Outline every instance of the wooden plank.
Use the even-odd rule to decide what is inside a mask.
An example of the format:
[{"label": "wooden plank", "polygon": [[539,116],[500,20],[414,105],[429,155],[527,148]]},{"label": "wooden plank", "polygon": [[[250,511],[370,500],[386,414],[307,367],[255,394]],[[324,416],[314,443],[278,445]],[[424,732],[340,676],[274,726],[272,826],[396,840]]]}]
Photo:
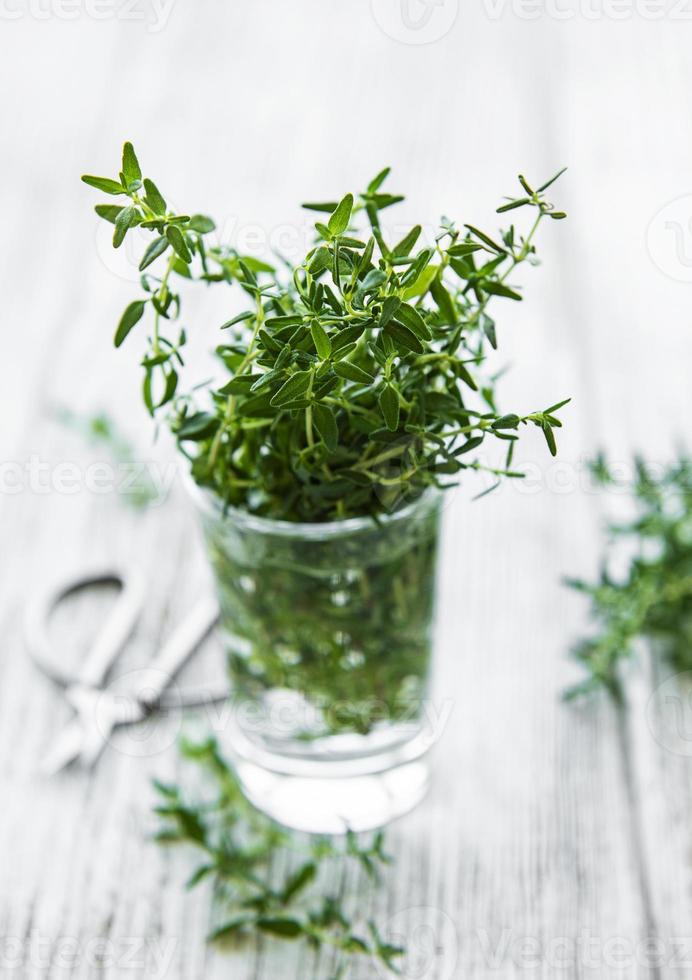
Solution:
[{"label": "wooden plank", "polygon": [[[644,25],[635,23],[626,28],[630,43],[608,87],[595,75],[591,84],[606,92],[610,109],[621,105],[623,114],[612,113],[613,129],[603,144],[598,172],[589,179],[596,211],[608,217],[595,225],[586,207],[572,209],[572,220],[585,247],[569,288],[577,311],[590,328],[584,331],[583,363],[603,365],[593,372],[593,413],[600,423],[613,463],[631,470],[631,452],[636,449],[657,465],[671,456],[682,431],[681,420],[690,401],[687,373],[672,366],[688,363],[692,347],[682,303],[686,286],[672,277],[680,273],[670,251],[664,264],[650,248],[652,226],[665,235],[663,220],[678,217],[684,221],[686,212],[663,215],[660,210],[669,200],[687,191],[691,151],[682,131],[666,122],[658,108],[663,101],[672,117],[686,110],[684,39],[670,24],[664,35],[667,71],[656,71],[648,54],[651,36]],[[689,974],[690,840],[685,818],[690,792],[690,766],[683,752],[685,741],[671,727],[671,713],[684,706],[684,694],[669,681],[660,689],[662,679],[643,650],[638,665],[627,672],[627,702],[618,719],[619,750],[626,779],[630,819],[622,830],[630,835],[636,855],[645,929],[638,945],[635,936],[624,935],[622,949],[632,975],[660,977]],[[598,115],[571,113],[575,167],[593,167],[589,136],[595,127],[606,133]],[[620,512],[623,500],[605,493],[598,501],[601,517]],[[595,554],[588,574],[595,574]],[[665,143],[659,138],[664,128],[668,134]],[[591,308],[585,308],[585,295],[591,298]],[[585,294],[582,276],[590,283]],[[632,163],[623,165],[624,153]]]},{"label": "wooden plank", "polygon": [[[253,4],[176,6],[164,33],[150,36],[136,24],[100,24],[92,21],[7,24],[8,43],[1,69],[8,90],[21,77],[23,101],[7,105],[6,131],[19,134],[5,161],[16,194],[8,199],[7,227],[42,227],[42,237],[2,240],[2,265],[14,287],[4,305],[13,356],[0,358],[2,396],[13,423],[1,442],[4,459],[89,457],[47,420],[53,404],[70,402],[80,411],[111,405],[147,446],[147,421],[122,394],[138,383],[137,351],[112,354],[106,339],[130,290],[131,266],[114,264],[105,245],[92,255],[94,228],[83,216],[87,198],[73,178],[84,169],[111,169],[119,134],[130,136],[180,200],[216,212],[236,236],[256,220],[267,237],[277,233],[277,214],[297,237],[306,233],[294,200],[366,180],[386,162],[395,164],[394,185],[413,188],[397,222],[449,209],[481,223],[520,166],[541,176],[569,161],[573,171],[561,188],[571,212],[569,225],[545,230],[546,268],[526,277],[527,310],[506,310],[500,343],[518,365],[506,384],[508,401],[535,397],[537,408],[571,392],[576,401],[561,448],[567,479],[578,480],[580,456],[598,439],[620,447],[624,434],[650,448],[688,397],[682,373],[652,399],[640,397],[683,350],[683,292],[651,266],[643,244],[648,216],[688,180],[690,151],[682,127],[671,149],[671,120],[685,116],[683,41],[675,24],[656,25],[656,46],[638,23],[529,23],[464,9],[454,29],[436,43],[417,48],[386,37],[364,3],[328,9],[315,0],[291,7],[259,0]],[[442,581],[439,691],[453,698],[429,801],[391,830],[396,866],[375,906],[378,917],[412,940],[411,977],[554,976],[554,960],[586,933],[595,940],[595,967],[577,961],[568,976],[618,976],[609,941],[685,934],[689,892],[689,775],[687,759],[658,749],[640,725],[629,733],[637,791],[633,800],[623,776],[620,721],[606,703],[566,709],[556,699],[570,675],[562,651],[582,626],[579,604],[558,586],[560,574],[588,570],[596,550],[596,504],[587,494],[558,493],[540,441],[529,439],[524,456],[537,467],[538,493],[509,488],[471,508],[463,494],[448,508]],[[151,605],[127,665],[133,668],[169,627],[172,611],[204,584],[199,545],[179,499],[138,517],[109,496],[25,493],[0,499],[2,622],[8,655],[0,659],[0,856],[0,936],[48,940],[34,955],[54,954],[53,967],[25,963],[25,975],[92,977],[97,940],[110,940],[103,973],[128,976],[126,955],[149,955],[150,977],[328,977],[333,962],[267,943],[230,960],[202,942],[209,925],[209,892],[184,893],[188,856],[158,849],[149,842],[150,775],[178,771],[175,751],[138,759],[128,738],[119,738],[91,777],[76,772],[46,784],[34,769],[68,713],[27,661],[21,638],[20,610],[33,581],[58,563],[137,554],[154,575]],[[199,346],[225,316],[224,302],[201,295],[193,307],[208,323]],[[378,112],[372,93],[396,92],[400,112]],[[630,814],[632,803],[641,813],[643,864]],[[22,67],[30,53],[47,74],[29,76]],[[633,692],[634,711],[648,700],[649,681]],[[81,956],[70,964],[68,937],[76,940]],[[619,412],[631,420],[626,433],[615,419]],[[315,69],[327,58],[337,76]],[[277,81],[286,106],[278,112]]]}]

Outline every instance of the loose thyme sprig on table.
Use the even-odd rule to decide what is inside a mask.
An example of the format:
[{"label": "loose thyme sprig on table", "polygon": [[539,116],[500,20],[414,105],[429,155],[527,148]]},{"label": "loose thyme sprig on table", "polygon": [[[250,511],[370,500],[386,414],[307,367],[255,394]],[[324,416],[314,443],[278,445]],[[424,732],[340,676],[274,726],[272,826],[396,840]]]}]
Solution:
[{"label": "loose thyme sprig on table", "polygon": [[[255,809],[244,797],[233,772],[223,758],[213,738],[198,744],[182,742],[183,756],[197,764],[214,785],[214,794],[201,801],[190,801],[179,787],[157,781],[154,785],[162,802],[155,810],[164,823],[156,838],[163,844],[184,843],[202,852],[202,863],[187,882],[190,888],[205,880],[213,880],[215,926],[209,938],[213,941],[240,942],[257,933],[278,939],[307,942],[314,950],[329,946],[340,953],[344,967],[351,956],[372,957],[394,974],[403,950],[385,941],[374,921],[366,922],[364,932],[349,913],[347,895],[325,893],[319,872],[328,870],[335,858],[339,860],[342,880],[350,863],[362,868],[373,883],[378,883],[381,869],[390,862],[381,832],[371,835],[367,843],[351,832],[340,846],[325,838],[310,838],[288,832]],[[278,854],[298,856],[299,862],[280,879],[276,872]]]},{"label": "loose thyme sprig on table", "polygon": [[[599,580],[594,584],[579,580],[568,580],[569,585],[591,597],[591,615],[599,627],[598,633],[580,642],[572,653],[586,667],[588,674],[585,680],[568,691],[566,697],[570,698],[603,687],[619,700],[623,697],[619,666],[632,655],[636,639],[652,640],[678,671],[692,670],[692,459],[682,456],[656,476],[642,458],[634,458],[635,477],[629,492],[637,514],[630,522],[608,524],[609,543]],[[624,574],[614,575],[608,568],[614,545],[623,540],[635,551]],[[592,464],[591,469],[597,481],[605,488],[622,485],[601,455]]]},{"label": "loose thyme sprig on table", "polygon": [[[486,369],[486,359],[497,347],[497,328],[487,309],[491,300],[521,300],[512,278],[520,265],[535,258],[534,238],[542,220],[565,218],[544,196],[559,174],[535,188],[520,176],[521,194],[497,208],[502,213],[529,207],[535,213],[528,231],[522,235],[513,225],[494,237],[469,224],[460,228],[445,218],[433,244],[420,247],[421,225],[415,225],[398,243],[385,240],[380,213],[404,198],[381,190],[390,168],[383,169],[360,194],[304,206],[325,215],[315,226],[317,239],[303,261],[284,274],[272,266],[222,244],[206,244],[215,222],[205,216],[173,213],[155,184],[143,175],[131,143],[125,143],[119,179],[83,176],[88,184],[126,203],[96,205],[97,214],[113,224],[116,249],[135,226],[148,229],[154,237],[140,261],[142,295],[127,306],[115,333],[118,347],[148,311],[153,316],[144,366],[143,399],[152,415],[163,408],[182,449],[193,460],[192,471],[197,483],[213,488],[226,503],[272,518],[318,521],[390,511],[465,471],[489,470],[496,478],[522,476],[511,465],[518,428],[531,424],[542,430],[551,453],[556,454],[554,430],[561,425],[556,413],[568,399],[539,411],[500,412],[495,389],[497,375]],[[227,375],[201,405],[199,393],[178,390],[186,330],[170,328],[180,318],[181,298],[175,282],[190,280],[241,287],[249,306],[222,325],[226,333],[216,352]],[[503,464],[496,468],[478,454],[494,439],[508,446]]]}]

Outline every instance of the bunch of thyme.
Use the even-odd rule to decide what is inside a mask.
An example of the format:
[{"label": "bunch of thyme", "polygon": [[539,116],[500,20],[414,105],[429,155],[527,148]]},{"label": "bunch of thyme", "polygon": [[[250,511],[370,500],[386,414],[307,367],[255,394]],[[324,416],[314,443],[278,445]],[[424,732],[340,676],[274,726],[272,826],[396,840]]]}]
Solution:
[{"label": "bunch of thyme", "polygon": [[[422,227],[416,224],[398,242],[386,241],[380,213],[404,198],[382,190],[390,168],[383,169],[360,194],[304,206],[325,216],[315,224],[316,243],[288,274],[221,243],[208,244],[216,224],[206,215],[173,213],[153,180],[144,177],[131,143],[125,143],[118,179],[84,176],[85,183],[126,203],[96,205],[97,214],[114,225],[113,245],[118,248],[132,228],[146,228],[154,236],[140,262],[142,295],[127,306],[115,333],[118,347],[148,311],[153,316],[144,359],[143,398],[151,415],[163,409],[184,453],[191,458],[193,477],[231,505],[272,518],[319,521],[390,511],[465,471],[489,470],[496,478],[522,476],[511,465],[518,428],[531,424],[541,429],[552,454],[556,452],[554,431],[561,423],[555,414],[566,401],[530,413],[499,411],[493,374],[486,371],[486,358],[497,346],[496,325],[488,310],[491,300],[520,301],[513,277],[520,265],[535,260],[534,238],[542,220],[565,218],[544,196],[559,174],[534,188],[520,175],[521,193],[497,208],[500,213],[529,208],[534,218],[525,236],[511,224],[496,238],[467,223],[461,229],[445,218],[433,243],[420,246]],[[176,284],[185,280],[239,287],[248,299],[247,308],[228,319],[216,351],[226,375],[201,406],[198,393],[178,390],[186,330],[172,326],[180,317],[181,297]],[[501,440],[508,449],[502,466],[489,466],[479,452],[491,440]]]},{"label": "bunch of thyme", "polygon": [[[209,879],[213,881],[214,914],[218,921],[208,939],[215,942],[238,943],[257,933],[274,938],[305,942],[315,950],[326,947],[335,949],[344,969],[354,955],[377,960],[379,964],[394,973],[404,950],[385,941],[374,921],[366,922],[366,932],[361,934],[347,907],[346,896],[326,894],[319,880],[336,858],[342,866],[342,882],[350,862],[363,869],[372,883],[378,882],[381,869],[391,861],[385,851],[382,831],[375,834],[366,844],[350,832],[341,847],[328,838],[309,838],[290,833],[256,810],[244,797],[237,780],[212,738],[201,743],[182,742],[183,756],[197,764],[214,785],[216,794],[201,801],[190,801],[179,787],[157,781],[154,785],[162,802],[155,810],[164,823],[156,838],[162,843],[191,845],[203,854],[202,863],[187,882],[189,888]],[[298,863],[280,879],[275,872],[280,851],[297,856]]]},{"label": "bunch of thyme", "polygon": [[[572,653],[589,672],[585,680],[568,691],[568,698],[604,687],[618,700],[622,700],[621,663],[632,655],[636,640],[643,639],[653,642],[678,671],[692,670],[692,459],[682,456],[656,475],[642,458],[634,458],[635,477],[629,489],[636,516],[629,521],[608,524],[610,544],[597,583],[571,579],[568,584],[590,597],[592,615],[599,628],[598,632],[578,644]],[[599,456],[590,466],[596,479],[604,488],[622,485],[603,456]],[[632,554],[624,574],[615,575],[609,567],[613,546],[621,541],[629,545]]]}]

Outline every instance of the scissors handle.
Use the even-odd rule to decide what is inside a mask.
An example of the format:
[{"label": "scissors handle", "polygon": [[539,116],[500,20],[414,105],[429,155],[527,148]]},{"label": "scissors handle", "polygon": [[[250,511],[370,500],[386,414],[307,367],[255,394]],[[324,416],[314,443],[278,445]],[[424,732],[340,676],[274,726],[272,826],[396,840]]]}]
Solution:
[{"label": "scissors handle", "polygon": [[[131,634],[143,606],[145,592],[143,578],[138,571],[132,570],[125,573],[115,569],[100,569],[93,572],[86,572],[55,585],[38,595],[27,611],[26,626],[27,641],[32,655],[41,668],[57,683],[65,687],[76,684],[86,687],[97,687],[102,685],[108,672]],[[61,667],[52,651],[52,646],[49,636],[49,620],[56,606],[68,596],[84,588],[101,584],[116,584],[120,589],[120,593],[80,668],[74,674]]]},{"label": "scissors handle", "polygon": [[199,600],[187,617],[183,620],[169,637],[156,657],[147,666],[144,677],[138,683],[139,690],[135,695],[140,704],[147,708],[154,706],[171,683],[177,673],[190,657],[217,622],[219,613],[217,602],[211,596]]}]

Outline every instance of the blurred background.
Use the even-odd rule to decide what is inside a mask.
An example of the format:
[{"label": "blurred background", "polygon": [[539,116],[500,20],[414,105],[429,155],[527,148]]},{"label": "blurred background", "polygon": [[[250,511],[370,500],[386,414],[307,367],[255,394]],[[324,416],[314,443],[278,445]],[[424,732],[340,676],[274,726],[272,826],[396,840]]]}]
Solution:
[{"label": "blurred background", "polygon": [[[531,412],[570,396],[556,462],[549,459],[539,433],[527,433],[516,458],[532,477],[471,505],[477,484],[454,495],[447,510],[441,599],[440,678],[454,706],[443,740],[435,789],[426,806],[396,830],[397,884],[384,900],[387,913],[413,932],[423,909],[433,909],[439,948],[429,956],[428,977],[521,975],[510,943],[495,972],[487,952],[504,930],[547,943],[583,930],[631,943],[689,933],[688,759],[659,751],[646,727],[647,679],[641,679],[629,733],[606,703],[577,711],[560,706],[559,694],[574,673],[566,651],[585,625],[583,605],[560,585],[562,575],[594,572],[604,501],[590,489],[583,461],[602,446],[624,467],[634,447],[662,462],[688,437],[691,398],[692,148],[690,129],[692,3],[682,0],[286,0],[0,0],[2,325],[0,331],[0,619],[4,631],[0,663],[0,938],[43,935],[54,951],[63,937],[77,937],[83,956],[49,975],[90,975],[83,944],[104,937],[171,938],[167,977],[227,975],[228,961],[205,951],[206,898],[182,896],[178,861],[145,843],[148,776],[175,769],[174,732],[149,753],[118,741],[91,777],[73,773],[49,784],[35,776],[37,762],[66,717],[66,707],[25,658],[21,625],[22,607],[39,579],[87,561],[138,559],[152,576],[152,602],[133,664],[157,638],[171,609],[205,590],[208,582],[195,531],[174,481],[172,450],[163,433],[157,441],[141,402],[136,338],[115,353],[111,338],[122,309],[137,293],[138,238],[116,255],[92,205],[101,198],[78,181],[81,173],[115,176],[124,139],[132,140],[144,169],[178,209],[212,214],[226,241],[266,259],[276,247],[290,254],[310,240],[311,217],[299,205],[360,189],[385,165],[393,166],[388,189],[408,198],[386,214],[394,229],[447,216],[495,232],[502,223],[494,213],[503,195],[515,195],[518,172],[539,183],[568,165],[552,196],[569,218],[543,226],[537,243],[541,266],[520,273],[526,302],[498,304],[499,367],[509,365],[502,409]],[[216,327],[235,311],[217,297],[195,292],[183,319],[192,337],[191,377],[205,378]],[[307,968],[260,949],[235,962],[238,976],[308,976]],[[148,508],[122,489],[144,466],[161,481]],[[571,975],[622,975],[601,958],[591,974],[581,967]],[[638,959],[629,976],[664,976]],[[44,975],[33,961],[16,976]]]}]

